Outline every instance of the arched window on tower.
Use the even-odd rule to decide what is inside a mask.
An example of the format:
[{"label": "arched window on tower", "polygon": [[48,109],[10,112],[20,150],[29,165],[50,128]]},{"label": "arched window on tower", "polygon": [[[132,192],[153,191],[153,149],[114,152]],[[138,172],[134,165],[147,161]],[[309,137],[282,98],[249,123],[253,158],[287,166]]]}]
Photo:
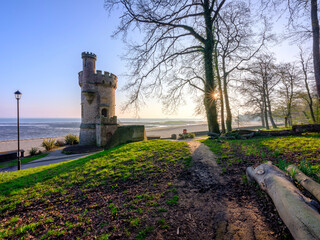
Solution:
[{"label": "arched window on tower", "polygon": [[108,113],[107,109],[103,108],[101,112],[101,115],[104,117],[108,117]]}]

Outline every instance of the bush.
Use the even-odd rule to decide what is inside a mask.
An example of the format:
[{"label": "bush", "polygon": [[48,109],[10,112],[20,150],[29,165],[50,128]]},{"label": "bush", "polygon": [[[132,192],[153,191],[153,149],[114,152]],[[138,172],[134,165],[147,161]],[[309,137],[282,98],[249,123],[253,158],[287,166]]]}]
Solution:
[{"label": "bush", "polygon": [[195,138],[195,133],[188,133],[187,136],[189,138]]},{"label": "bush", "polygon": [[46,138],[48,139],[44,139],[42,145],[47,151],[52,150],[55,146],[55,140],[51,138]]},{"label": "bush", "polygon": [[55,144],[57,146],[64,146],[66,144],[64,140],[60,139],[58,139]]},{"label": "bush", "polygon": [[179,134],[179,138],[177,139],[182,140],[180,139],[194,138],[195,137],[195,133],[188,133],[186,134]]},{"label": "bush", "polygon": [[79,143],[79,139],[78,136],[72,134],[68,134],[65,138],[65,141],[67,145],[74,145]]},{"label": "bush", "polygon": [[38,148],[36,147],[32,147],[30,151],[29,152],[30,155],[33,156],[37,154],[38,150]]}]

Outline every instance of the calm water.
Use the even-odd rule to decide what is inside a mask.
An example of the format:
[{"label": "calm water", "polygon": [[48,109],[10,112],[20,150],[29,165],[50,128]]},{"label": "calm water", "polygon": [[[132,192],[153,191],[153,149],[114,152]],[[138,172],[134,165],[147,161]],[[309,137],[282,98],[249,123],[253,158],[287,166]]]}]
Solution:
[{"label": "calm water", "polygon": [[[30,139],[34,138],[55,137],[64,136],[69,133],[78,135],[80,126],[81,118],[37,118],[31,119],[25,118],[20,120],[20,139]],[[118,119],[118,123],[122,125],[145,125],[146,129],[164,127],[172,126],[191,125],[196,124],[203,123],[203,120],[195,119],[142,119],[125,118],[121,119]],[[0,118],[0,141],[13,140],[17,139],[17,123],[15,118]]]}]

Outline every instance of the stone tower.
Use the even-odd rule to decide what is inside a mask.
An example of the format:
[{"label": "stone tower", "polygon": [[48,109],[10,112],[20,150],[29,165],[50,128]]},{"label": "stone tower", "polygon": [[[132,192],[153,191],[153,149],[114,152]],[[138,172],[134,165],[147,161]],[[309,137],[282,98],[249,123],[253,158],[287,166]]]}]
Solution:
[{"label": "stone tower", "polygon": [[117,122],[117,118],[115,115],[115,91],[117,87],[117,77],[113,74],[106,72],[103,73],[99,70],[96,71],[96,61],[97,57],[94,53],[84,52],[82,53],[83,65],[83,71],[79,72],[79,84],[81,88],[81,120],[79,141],[81,145],[90,145],[105,146],[108,142],[118,127]]}]

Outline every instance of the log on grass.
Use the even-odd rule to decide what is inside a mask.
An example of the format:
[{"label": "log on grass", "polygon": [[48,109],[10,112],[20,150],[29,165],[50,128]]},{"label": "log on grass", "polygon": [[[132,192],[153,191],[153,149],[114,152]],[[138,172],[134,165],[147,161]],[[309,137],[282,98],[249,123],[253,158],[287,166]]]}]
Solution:
[{"label": "log on grass", "polygon": [[320,184],[316,182],[302,172],[294,165],[289,165],[286,169],[291,176],[298,181],[299,185],[300,184],[307,190],[320,202]]},{"label": "log on grass", "polygon": [[315,206],[315,201],[305,197],[294,185],[286,174],[270,162],[260,165],[256,168],[248,167],[246,172],[248,180],[251,181],[255,180],[263,190],[265,190],[272,199],[280,216],[290,231],[292,235],[296,240],[301,239],[309,240],[320,239],[320,215]]},{"label": "log on grass", "polygon": [[258,132],[263,136],[285,136],[298,135],[302,134],[299,132],[295,132],[291,130],[287,130],[275,131],[265,131],[259,130]]},{"label": "log on grass", "polygon": [[318,132],[319,134],[320,130],[320,124],[309,124],[305,125],[294,125],[292,126],[292,130],[297,133],[310,132]]}]

